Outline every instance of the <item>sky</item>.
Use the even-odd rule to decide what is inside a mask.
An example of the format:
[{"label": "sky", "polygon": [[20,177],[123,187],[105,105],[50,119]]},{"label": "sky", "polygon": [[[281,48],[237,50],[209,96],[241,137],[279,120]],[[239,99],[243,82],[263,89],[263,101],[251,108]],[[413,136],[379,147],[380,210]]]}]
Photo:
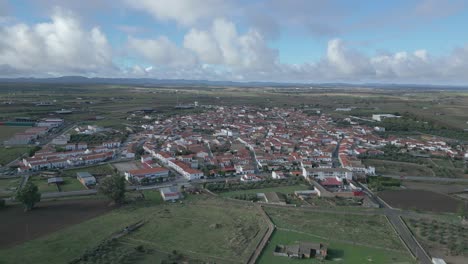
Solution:
[{"label": "sky", "polygon": [[95,77],[223,80],[238,81],[313,82],[390,83],[443,84],[468,84],[468,1],[463,0],[285,0],[36,0],[0,0],[0,77],[54,77],[72,75]]}]

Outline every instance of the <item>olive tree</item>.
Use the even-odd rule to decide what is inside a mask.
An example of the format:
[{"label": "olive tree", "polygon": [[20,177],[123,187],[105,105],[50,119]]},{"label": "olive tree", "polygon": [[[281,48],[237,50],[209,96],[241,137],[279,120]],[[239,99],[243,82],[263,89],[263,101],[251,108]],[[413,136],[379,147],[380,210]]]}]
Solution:
[{"label": "olive tree", "polygon": [[36,203],[40,201],[41,195],[38,190],[37,186],[31,182],[27,182],[17,193],[16,196],[16,200],[20,201],[24,206],[25,207],[25,211],[29,211],[33,208]]},{"label": "olive tree", "polygon": [[126,189],[125,178],[122,176],[115,174],[102,180],[99,184],[98,191],[106,196],[112,200],[117,204],[121,204],[124,202]]}]

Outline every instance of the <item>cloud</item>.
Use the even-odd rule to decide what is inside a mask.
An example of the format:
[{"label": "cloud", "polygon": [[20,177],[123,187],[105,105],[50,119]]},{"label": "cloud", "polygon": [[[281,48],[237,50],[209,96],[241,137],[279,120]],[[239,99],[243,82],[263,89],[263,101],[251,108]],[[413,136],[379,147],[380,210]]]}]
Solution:
[{"label": "cloud", "polygon": [[228,11],[228,2],[221,0],[205,0],[201,1],[197,0],[125,0],[125,3],[130,7],[136,10],[147,12],[152,15],[156,19],[162,21],[174,21],[183,26],[190,26],[198,23],[202,21],[209,21],[215,17],[221,16]]},{"label": "cloud", "polygon": [[265,70],[273,66],[276,62],[278,55],[276,50],[270,49],[262,35],[254,29],[249,30],[243,34],[239,34],[235,25],[231,22],[224,19],[216,19],[209,30],[202,30],[193,28],[184,36],[183,47],[178,46],[167,38],[162,36],[155,39],[140,39],[131,37],[128,44],[130,49],[134,51],[142,58],[157,65],[180,66],[192,66],[196,64],[201,65],[207,64],[228,67],[238,70]]},{"label": "cloud", "polygon": [[154,64],[159,65],[163,65],[171,67],[183,67],[192,66],[196,64],[196,57],[191,53],[189,51],[179,47],[171,41],[165,36],[161,36],[156,39],[142,39],[130,37],[128,41],[128,45],[130,50],[135,52],[137,56]]},{"label": "cloud", "polygon": [[79,22],[71,13],[56,8],[50,22],[44,23],[39,23],[32,26],[24,24],[18,24],[7,26],[0,26],[0,65],[6,65],[13,69],[30,73],[46,73],[55,74],[80,73],[84,74],[101,73],[115,69],[112,60],[112,50],[108,42],[106,37],[99,28],[95,27],[90,30],[86,30],[82,28]]}]

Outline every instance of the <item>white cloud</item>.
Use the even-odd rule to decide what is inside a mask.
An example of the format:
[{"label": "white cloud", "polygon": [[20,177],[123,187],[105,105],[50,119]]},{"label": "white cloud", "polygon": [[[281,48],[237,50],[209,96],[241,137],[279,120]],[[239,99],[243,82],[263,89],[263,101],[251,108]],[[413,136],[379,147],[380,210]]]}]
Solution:
[{"label": "white cloud", "polygon": [[162,21],[175,21],[181,25],[186,26],[190,26],[200,22],[212,19],[218,16],[222,16],[228,9],[228,4],[222,0],[201,0],[203,1],[195,0],[125,0],[126,4],[130,7],[140,11],[149,12],[155,19]]},{"label": "white cloud", "polygon": [[97,73],[102,73],[113,69],[112,56],[111,48],[106,37],[99,28],[95,27],[88,31],[82,28],[78,20],[73,17],[73,15],[57,8],[52,16],[52,21],[47,23],[41,23],[31,26],[24,24],[18,24],[6,26],[0,26],[0,65],[6,65],[18,71],[22,71],[32,73],[60,73],[64,74],[73,73],[80,73],[84,74]]},{"label": "white cloud", "polygon": [[162,36],[156,39],[142,39],[130,37],[128,42],[129,48],[142,58],[154,64],[159,65],[163,65],[173,67],[180,67],[191,66],[195,65],[196,61],[196,57],[192,53],[187,50],[183,49],[179,47],[168,39],[167,37]]},{"label": "white cloud", "polygon": [[165,37],[160,37],[156,39],[140,39],[129,37],[129,45],[130,49],[136,52],[143,58],[150,62],[158,65],[175,66],[187,66],[209,64],[230,67],[238,71],[245,70],[265,70],[275,66],[277,58],[277,51],[270,49],[267,44],[262,35],[253,29],[250,30],[244,34],[239,34],[234,23],[222,19],[216,19],[213,23],[210,30],[192,29],[184,36],[183,47],[180,47]]},{"label": "white cloud", "polygon": [[196,53],[200,58],[204,62],[210,64],[219,64],[223,62],[223,57],[222,52],[218,45],[216,40],[209,31],[203,31],[195,29],[191,29],[184,37],[184,47]]}]

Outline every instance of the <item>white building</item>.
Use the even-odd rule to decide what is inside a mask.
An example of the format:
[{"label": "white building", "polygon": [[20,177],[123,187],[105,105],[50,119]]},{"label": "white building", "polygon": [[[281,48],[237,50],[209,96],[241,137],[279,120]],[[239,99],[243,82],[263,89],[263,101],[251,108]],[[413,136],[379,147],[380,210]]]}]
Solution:
[{"label": "white building", "polygon": [[343,168],[309,168],[303,170],[303,175],[306,179],[307,177],[312,178],[317,178],[322,180],[326,178],[329,178],[336,177],[341,179],[346,178],[344,179],[352,180],[353,172],[347,169]]},{"label": "white building", "polygon": [[162,188],[160,189],[161,197],[162,197],[164,201],[175,201],[182,198],[182,195],[176,188],[172,187],[165,187],[167,188]]},{"label": "white building", "polygon": [[391,114],[373,114],[372,117],[373,120],[381,122],[379,121],[383,121],[381,120],[388,118],[400,118],[400,116],[398,116]]}]

